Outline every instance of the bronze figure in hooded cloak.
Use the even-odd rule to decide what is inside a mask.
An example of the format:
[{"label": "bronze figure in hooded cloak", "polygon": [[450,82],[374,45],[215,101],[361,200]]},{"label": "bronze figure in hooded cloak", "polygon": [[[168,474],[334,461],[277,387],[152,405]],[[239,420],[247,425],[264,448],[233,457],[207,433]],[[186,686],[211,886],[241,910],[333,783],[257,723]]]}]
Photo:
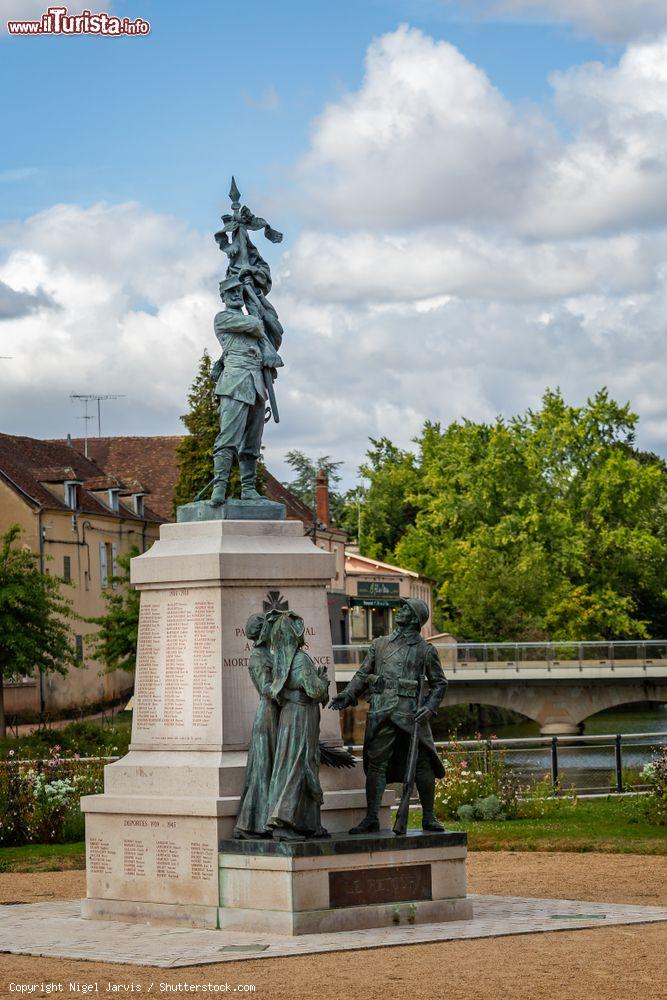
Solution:
[{"label": "bronze figure in hooded cloak", "polygon": [[270,695],[281,704],[272,777],[268,794],[267,826],[272,830],[274,840],[289,840],[328,835],[321,825],[322,790],[319,779],[320,755],[319,739],[320,705],[325,705],[328,698],[328,678],[324,667],[318,668],[303,648],[305,640],[305,627],[303,619],[291,611],[282,612],[272,611],[266,618],[273,621],[271,639],[274,656],[274,671]]},{"label": "bronze figure in hooded cloak", "polygon": [[280,708],[270,691],[273,680],[273,659],[269,644],[271,624],[263,614],[253,614],[248,620],[245,629],[247,638],[255,643],[250,655],[248,667],[251,679],[259,695],[259,700],[250,741],[244,786],[234,832],[235,839],[248,839],[271,836],[271,831],[267,829],[269,790],[274,765]]}]

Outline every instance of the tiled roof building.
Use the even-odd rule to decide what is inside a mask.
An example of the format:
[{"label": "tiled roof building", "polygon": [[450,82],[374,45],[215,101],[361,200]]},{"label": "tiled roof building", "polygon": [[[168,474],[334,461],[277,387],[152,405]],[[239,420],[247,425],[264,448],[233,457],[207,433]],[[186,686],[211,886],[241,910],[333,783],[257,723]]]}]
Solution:
[{"label": "tiled roof building", "polygon": [[21,541],[38,556],[40,568],[73,584],[66,592],[78,617],[72,621],[73,641],[82,665],[65,676],[26,677],[5,685],[5,703],[8,714],[51,714],[107,702],[132,688],[132,675],[122,671],[100,676],[101,664],[91,659],[88,638],[96,627],[87,620],[105,614],[104,594],[114,590],[119,558],[135,546],[144,551],[157,536],[163,518],[151,508],[150,488],[141,480],[106,471],[75,448],[62,441],[44,441],[22,436],[0,434],[0,535],[17,523],[22,530]]}]

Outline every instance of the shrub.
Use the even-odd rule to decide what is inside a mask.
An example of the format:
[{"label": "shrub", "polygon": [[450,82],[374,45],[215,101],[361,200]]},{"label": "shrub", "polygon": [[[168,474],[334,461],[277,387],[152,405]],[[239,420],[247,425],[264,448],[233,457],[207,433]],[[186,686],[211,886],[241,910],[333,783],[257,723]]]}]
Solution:
[{"label": "shrub", "polygon": [[458,808],[457,813],[458,818],[466,822],[474,820],[499,821],[503,821],[508,818],[503,810],[503,805],[499,799],[494,793],[483,798],[477,799],[472,805],[468,804],[464,804]]},{"label": "shrub", "polygon": [[0,741],[0,758],[11,759],[18,756],[24,759],[47,759],[56,751],[63,757],[122,756],[127,752],[130,738],[131,713],[119,713],[113,723],[84,720],[72,722],[61,728],[41,728],[19,738],[10,738]]},{"label": "shrub", "polygon": [[651,821],[660,825],[667,825],[667,746],[662,746],[655,757],[642,769],[642,778],[649,785],[650,793],[645,799],[647,814]]},{"label": "shrub", "polygon": [[517,803],[516,814],[518,818],[537,819],[556,815],[576,808],[577,800],[574,787],[568,790],[563,787],[560,780],[555,787],[550,774],[545,774],[541,780],[533,783],[524,790],[524,797]]},{"label": "shrub", "polygon": [[[481,750],[465,752],[455,744],[442,756],[446,774],[436,785],[436,813],[441,818],[477,818],[498,819],[514,813],[519,792],[518,780],[506,763],[506,751],[492,746]],[[461,807],[471,807],[472,815],[465,808],[463,817],[460,812]],[[497,809],[493,803],[499,804]]]},{"label": "shrub", "polygon": [[37,762],[17,759],[0,763],[0,846],[17,846],[29,843],[60,843],[81,838],[83,834],[83,817],[80,811],[79,802],[81,796],[103,791],[103,761],[91,762],[61,758],[56,746],[47,759]]}]

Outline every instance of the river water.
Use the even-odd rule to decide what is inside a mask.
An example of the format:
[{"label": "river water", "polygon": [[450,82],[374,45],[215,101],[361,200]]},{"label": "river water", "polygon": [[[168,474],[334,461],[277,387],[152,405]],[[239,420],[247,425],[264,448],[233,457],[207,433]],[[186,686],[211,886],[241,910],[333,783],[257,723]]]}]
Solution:
[{"label": "river water", "polygon": [[[602,712],[589,718],[584,725],[584,735],[653,732],[667,732],[667,703],[657,707],[643,708],[628,706],[620,710],[611,710]],[[482,727],[482,736],[494,735],[500,738],[531,737],[539,735],[539,725],[530,719],[517,724],[501,725]]]},{"label": "river water", "polygon": [[[603,791],[616,786],[615,761],[615,738],[598,744],[579,743],[575,740],[558,748],[558,771],[564,788],[574,787],[582,791]],[[629,706],[619,711],[612,710],[599,713],[585,722],[584,735],[667,733],[667,704],[651,707]],[[550,773],[552,761],[550,747],[527,749],[508,749],[507,761],[520,775],[522,780],[534,781]],[[650,737],[622,740],[622,768],[626,778],[629,772],[636,776],[655,753],[660,743],[667,743],[667,737],[660,740]],[[499,739],[539,737],[539,725],[528,720],[518,724],[482,727],[482,736],[494,735]]]}]

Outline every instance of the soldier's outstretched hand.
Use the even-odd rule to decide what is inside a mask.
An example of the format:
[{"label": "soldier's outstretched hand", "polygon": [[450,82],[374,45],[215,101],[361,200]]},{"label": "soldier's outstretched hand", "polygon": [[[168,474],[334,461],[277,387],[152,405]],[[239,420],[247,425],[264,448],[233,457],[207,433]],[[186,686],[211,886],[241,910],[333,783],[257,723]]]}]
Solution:
[{"label": "soldier's outstretched hand", "polygon": [[332,699],[328,706],[329,709],[340,711],[350,706],[351,703],[348,697],[345,693],[341,693]]}]

